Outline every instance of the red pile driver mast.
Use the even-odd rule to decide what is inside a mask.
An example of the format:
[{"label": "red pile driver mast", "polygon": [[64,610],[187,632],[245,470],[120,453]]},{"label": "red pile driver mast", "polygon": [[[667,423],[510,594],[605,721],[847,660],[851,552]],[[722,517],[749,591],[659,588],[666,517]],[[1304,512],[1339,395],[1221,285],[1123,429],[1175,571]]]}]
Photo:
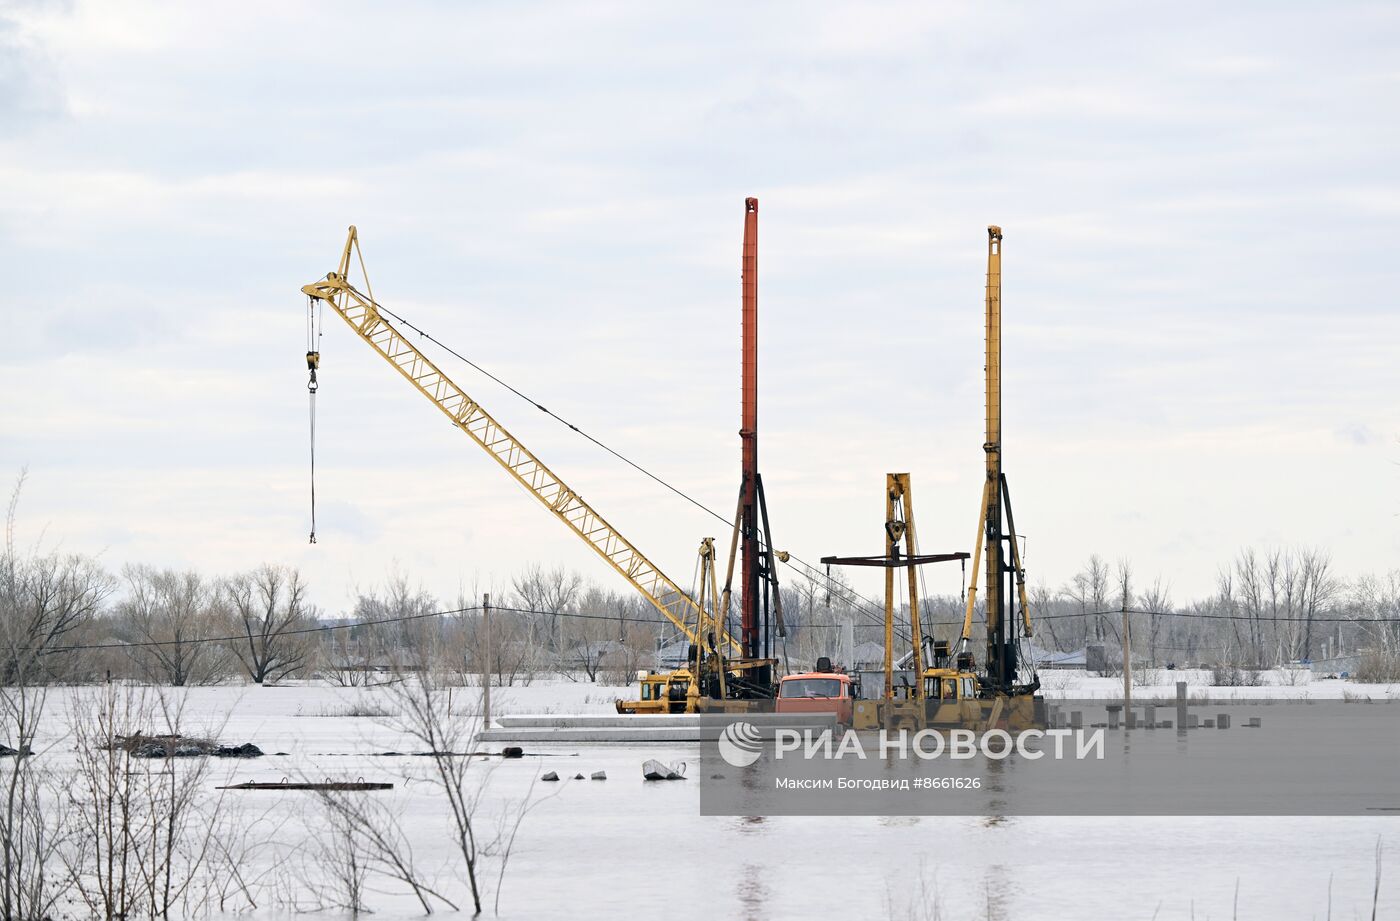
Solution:
[{"label": "red pile driver mast", "polygon": [[775,686],[771,621],[779,637],[785,636],[776,568],[762,479],[758,469],[758,315],[757,292],[757,198],[746,198],[741,278],[742,339],[741,366],[741,485],[722,607],[728,609],[735,557],[740,559],[740,646],[743,659],[764,661],[764,665],[747,668],[744,676],[749,685],[741,692],[755,696],[771,695]]},{"label": "red pile driver mast", "polygon": [[745,214],[741,277],[742,301],[742,322],[741,461],[742,489],[740,509],[742,611],[741,622],[741,642],[744,656],[752,658],[766,657],[766,650],[762,649],[759,572],[761,548],[759,543],[757,404],[757,345],[758,315],[757,292],[757,198],[750,197],[745,200]]}]

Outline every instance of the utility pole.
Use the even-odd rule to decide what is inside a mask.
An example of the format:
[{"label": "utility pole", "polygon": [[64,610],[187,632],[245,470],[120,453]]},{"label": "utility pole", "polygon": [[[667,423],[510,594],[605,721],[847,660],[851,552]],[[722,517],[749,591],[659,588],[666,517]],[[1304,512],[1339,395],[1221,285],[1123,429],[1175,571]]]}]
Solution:
[{"label": "utility pole", "polygon": [[1123,673],[1123,683],[1125,718],[1127,710],[1132,705],[1131,696],[1131,646],[1129,612],[1126,608],[1126,599],[1124,599],[1120,606],[1122,618]]},{"label": "utility pole", "polygon": [[483,650],[482,679],[483,697],[482,712],[482,728],[489,728],[491,721],[491,667],[490,594],[486,592],[483,596],[482,614]]}]

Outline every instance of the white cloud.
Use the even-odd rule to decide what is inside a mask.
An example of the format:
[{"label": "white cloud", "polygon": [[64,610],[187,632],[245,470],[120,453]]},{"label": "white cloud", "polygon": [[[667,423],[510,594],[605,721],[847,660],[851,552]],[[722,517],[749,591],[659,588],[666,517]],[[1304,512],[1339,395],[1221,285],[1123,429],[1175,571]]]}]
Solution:
[{"label": "white cloud", "polygon": [[[360,224],[376,295],[564,415],[727,511],[736,479],[738,256],[742,198],[761,198],[764,462],[779,541],[805,557],[867,549],[878,537],[880,483],[889,469],[914,473],[926,542],[965,546],[979,477],[983,258],[987,223],[1006,228],[1007,454],[1023,528],[1035,535],[1037,578],[1058,584],[1090,553],[1132,554],[1140,572],[1166,574],[1181,598],[1208,589],[1216,563],[1261,532],[1280,542],[1329,542],[1347,571],[1392,566],[1397,545],[1355,531],[1358,502],[1396,503],[1396,268],[1380,254],[1397,235],[1397,145],[1394,23],[1362,5],[1281,12],[1256,28],[1247,12],[1213,7],[1167,21],[1096,9],[1020,8],[1014,18],[982,5],[759,5],[740,18],[704,8],[629,4],[332,6],[272,4],[227,8],[118,3],[20,9],[19,88],[48,87],[49,114],[16,120],[0,143],[0,305],[9,344],[0,378],[0,470],[32,464],[26,515],[111,560],[185,561],[224,572],[273,556],[308,567],[331,608],[397,558],[442,594],[465,573],[505,573],[529,557],[559,558],[605,582],[609,575],[331,317],[327,319],[321,404],[323,543],[304,547],[306,422],[300,286],[333,267],[348,223]],[[684,573],[711,522],[468,370],[461,383],[670,570]]]}]

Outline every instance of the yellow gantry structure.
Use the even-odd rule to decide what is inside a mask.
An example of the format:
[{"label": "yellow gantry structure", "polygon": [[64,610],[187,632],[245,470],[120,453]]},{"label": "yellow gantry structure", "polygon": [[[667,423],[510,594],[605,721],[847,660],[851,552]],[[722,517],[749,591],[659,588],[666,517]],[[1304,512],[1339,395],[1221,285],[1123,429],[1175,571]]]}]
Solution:
[{"label": "yellow gantry structure", "polygon": [[911,692],[913,699],[922,699],[923,652],[923,636],[919,608],[919,595],[917,579],[917,542],[914,523],[910,477],[908,473],[888,473],[887,477],[886,500],[886,559],[888,564],[885,569],[885,677],[884,700],[894,700],[893,674],[894,670],[893,655],[895,608],[895,565],[900,557],[900,543],[904,543],[904,558],[908,560],[907,568],[913,673],[916,677]]},{"label": "yellow gantry structure", "polygon": [[[490,455],[503,469],[639,591],[672,624],[698,648],[710,645],[691,625],[707,623],[706,614],[697,603],[433,363],[412,342],[384,318],[371,292],[363,294],[349,283],[352,252],[357,256],[364,271],[356,227],[351,226],[337,271],[329,273],[325,279],[302,287],[303,294],[330,307],[369,345],[458,427]],[[719,623],[719,646],[738,652],[738,643]],[[319,363],[319,353],[308,352],[308,364]]]}]

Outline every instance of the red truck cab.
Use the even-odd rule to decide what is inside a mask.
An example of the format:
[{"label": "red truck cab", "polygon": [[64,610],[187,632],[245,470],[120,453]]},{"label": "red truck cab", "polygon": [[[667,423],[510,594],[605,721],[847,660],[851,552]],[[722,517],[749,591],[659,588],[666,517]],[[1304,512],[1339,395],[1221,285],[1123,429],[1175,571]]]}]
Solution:
[{"label": "red truck cab", "polygon": [[840,672],[828,671],[815,671],[787,676],[780,680],[775,708],[777,713],[800,713],[829,712],[834,713],[841,724],[849,726],[853,719],[853,706],[858,686],[851,676]]}]

